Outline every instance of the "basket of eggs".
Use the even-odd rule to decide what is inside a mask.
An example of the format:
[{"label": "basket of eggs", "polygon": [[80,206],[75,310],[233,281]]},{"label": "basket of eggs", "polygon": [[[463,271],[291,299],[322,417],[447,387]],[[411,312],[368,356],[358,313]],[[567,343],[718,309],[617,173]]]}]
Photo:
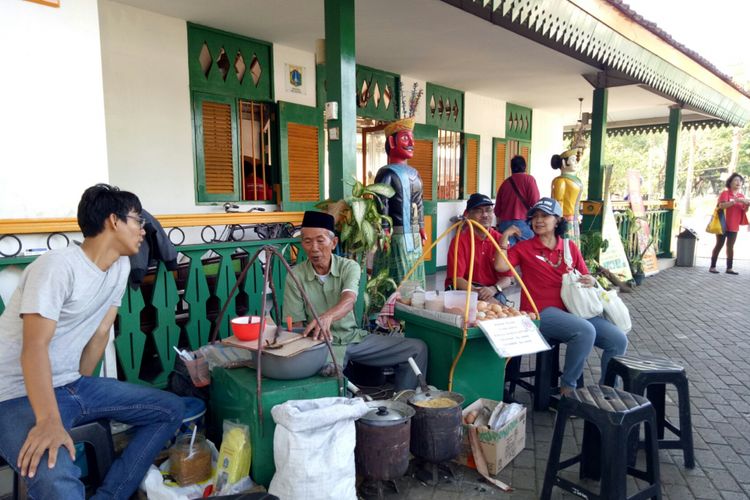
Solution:
[{"label": "basket of eggs", "polygon": [[499,319],[518,316],[528,316],[531,320],[536,320],[537,318],[535,313],[528,313],[524,311],[519,311],[511,307],[501,304],[493,304],[479,300],[477,303],[477,322],[488,320]]}]

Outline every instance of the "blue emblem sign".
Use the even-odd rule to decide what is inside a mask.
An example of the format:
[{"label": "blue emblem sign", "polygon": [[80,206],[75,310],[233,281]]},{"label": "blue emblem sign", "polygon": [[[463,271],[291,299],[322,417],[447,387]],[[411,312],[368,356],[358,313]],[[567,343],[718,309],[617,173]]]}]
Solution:
[{"label": "blue emblem sign", "polygon": [[290,71],[289,76],[291,85],[295,87],[300,87],[302,84],[302,73],[296,68],[294,68]]}]

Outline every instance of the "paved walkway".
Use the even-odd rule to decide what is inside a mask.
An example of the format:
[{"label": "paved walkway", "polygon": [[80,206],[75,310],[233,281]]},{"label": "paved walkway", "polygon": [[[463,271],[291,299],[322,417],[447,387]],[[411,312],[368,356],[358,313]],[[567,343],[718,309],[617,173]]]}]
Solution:
[{"label": "paved walkway", "polygon": [[[660,450],[662,491],[664,499],[750,499],[750,341],[750,262],[741,260],[734,263],[739,276],[708,274],[708,260],[699,258],[697,267],[667,269],[649,278],[634,293],[621,295],[630,308],[634,327],[629,336],[629,354],[666,357],[684,364],[688,372],[695,443],[696,467],[691,470],[683,468],[681,450]],[[456,466],[456,479],[430,487],[409,476],[399,481],[400,494],[386,497],[415,500],[430,499],[462,499],[500,497],[519,499],[539,498],[544,475],[555,413],[528,410],[526,449],[498,477],[516,488],[512,494],[501,493],[481,481],[474,470]],[[563,457],[571,456],[575,445],[580,443],[582,423],[575,421],[563,447]],[[599,378],[599,353],[592,353],[585,374],[587,384]],[[552,498],[575,498],[554,488]],[[528,394],[520,388],[517,393],[524,403],[529,403]],[[572,467],[571,478],[577,478],[577,467]],[[667,410],[675,414],[676,408],[672,404]]]}]

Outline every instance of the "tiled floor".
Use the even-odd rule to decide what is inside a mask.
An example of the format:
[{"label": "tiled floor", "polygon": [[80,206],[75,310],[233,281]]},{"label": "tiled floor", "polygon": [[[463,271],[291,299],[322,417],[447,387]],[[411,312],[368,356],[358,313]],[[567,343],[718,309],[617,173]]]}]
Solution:
[{"label": "tiled floor", "polygon": [[[738,260],[733,267],[740,272],[739,276],[708,274],[708,260],[699,258],[696,268],[670,268],[646,279],[644,285],[632,293],[621,295],[630,308],[634,327],[629,336],[629,354],[670,358],[686,367],[689,379],[697,467],[691,470],[683,467],[681,450],[660,451],[661,478],[663,498],[679,500],[694,499],[750,499],[750,363],[750,305],[750,261]],[[459,467],[455,479],[429,487],[409,475],[399,481],[401,494],[387,497],[413,500],[506,497],[520,500],[539,498],[545,470],[555,413],[528,411],[526,449],[498,477],[516,488],[510,496],[491,487],[479,479],[475,471]],[[574,421],[563,448],[563,457],[572,455],[581,438],[581,421]],[[589,359],[585,374],[587,383],[597,379],[600,371],[598,354],[594,351]],[[552,498],[575,498],[555,487]],[[577,467],[572,467],[571,479],[577,478]],[[522,389],[518,393],[530,401]],[[667,411],[673,414],[675,409],[673,404]],[[677,397],[668,391],[668,399]]]}]

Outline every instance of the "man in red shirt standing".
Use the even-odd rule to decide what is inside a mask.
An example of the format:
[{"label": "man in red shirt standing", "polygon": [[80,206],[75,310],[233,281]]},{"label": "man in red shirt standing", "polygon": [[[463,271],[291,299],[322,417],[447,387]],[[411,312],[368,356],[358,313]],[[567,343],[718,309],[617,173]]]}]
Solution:
[{"label": "man in red shirt standing", "polygon": [[[474,226],[474,251],[472,283],[472,291],[477,291],[479,299],[487,302],[505,304],[507,300],[502,289],[512,284],[510,272],[502,273],[495,271],[494,264],[496,249],[491,240],[478,228]],[[467,223],[460,234],[453,238],[448,249],[448,258],[445,285],[447,289],[467,290],[469,282],[469,265],[471,261],[471,234]],[[501,234],[491,227],[493,218],[493,202],[488,196],[478,193],[473,193],[468,200],[463,217],[477,222],[485,228],[496,242],[500,242]],[[456,279],[454,284],[454,265]],[[456,251],[457,243],[457,258],[454,258]]]},{"label": "man in red shirt standing", "polygon": [[511,158],[511,176],[504,180],[497,192],[494,211],[498,224],[498,231],[502,233],[511,226],[516,226],[522,231],[520,235],[511,237],[508,245],[512,246],[519,241],[532,238],[534,234],[527,222],[527,212],[540,198],[539,190],[534,177],[526,173],[527,164],[523,156],[518,155]]}]

